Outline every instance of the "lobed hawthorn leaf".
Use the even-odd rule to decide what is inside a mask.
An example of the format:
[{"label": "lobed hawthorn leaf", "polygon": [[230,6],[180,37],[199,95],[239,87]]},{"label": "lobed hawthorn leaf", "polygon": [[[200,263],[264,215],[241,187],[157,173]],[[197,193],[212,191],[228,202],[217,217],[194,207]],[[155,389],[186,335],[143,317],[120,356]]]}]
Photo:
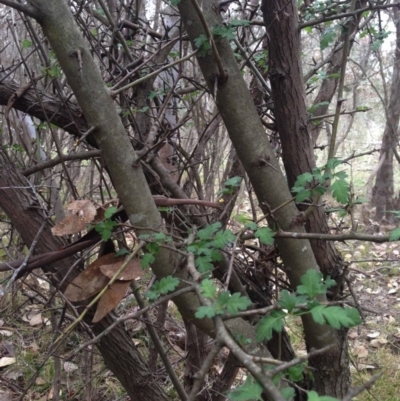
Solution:
[{"label": "lobed hawthorn leaf", "polygon": [[146,294],[147,298],[151,300],[155,300],[156,299],[161,295],[167,294],[168,293],[174,291],[179,284],[179,280],[177,278],[170,276],[168,276],[156,281],[151,288]]},{"label": "lobed hawthorn leaf", "polygon": [[221,224],[220,222],[216,222],[216,223],[211,224],[206,227],[205,228],[198,231],[197,236],[199,239],[204,240],[211,240],[212,236],[221,228]]},{"label": "lobed hawthorn leaf", "polygon": [[260,342],[264,340],[270,340],[272,337],[272,331],[281,332],[284,325],[284,320],[286,313],[280,310],[272,311],[270,315],[263,317],[258,324],[256,332],[257,336],[257,340]]},{"label": "lobed hawthorn leaf", "polygon": [[304,304],[307,300],[307,297],[303,296],[299,296],[294,293],[290,293],[286,290],[283,290],[280,295],[280,298],[278,302],[278,305],[284,309],[288,310],[290,314],[296,306],[300,304]]},{"label": "lobed hawthorn leaf", "polygon": [[305,172],[297,177],[297,179],[294,185],[294,187],[300,187],[304,188],[307,184],[308,183],[312,182],[312,181],[314,177],[312,176],[314,175],[309,172]]},{"label": "lobed hawthorn leaf", "polygon": [[211,257],[207,256],[200,256],[195,259],[195,265],[197,269],[200,273],[205,273],[213,269],[214,267],[212,263],[211,264],[212,260]]},{"label": "lobed hawthorn leaf", "polygon": [[349,196],[350,187],[348,183],[344,180],[340,179],[336,179],[331,185],[331,189],[333,197],[340,203],[342,204],[346,204],[348,200]]},{"label": "lobed hawthorn leaf", "polygon": [[302,284],[297,286],[296,293],[303,295],[307,295],[311,299],[315,298],[315,296],[319,294],[323,294],[326,292],[326,288],[322,280],[322,273],[315,270],[308,270],[300,279]]},{"label": "lobed hawthorn leaf", "polygon": [[[250,298],[241,295],[240,293],[235,293],[230,295],[228,291],[219,294],[217,302],[224,309],[231,314],[235,314],[239,311],[246,310],[251,304]],[[222,295],[221,298],[221,304],[220,301],[220,295]]]},{"label": "lobed hawthorn leaf", "polygon": [[336,158],[332,158],[328,160],[327,165],[326,165],[328,169],[333,170],[337,167],[343,163],[342,160]]},{"label": "lobed hawthorn leaf", "polygon": [[209,279],[203,279],[200,285],[200,289],[203,296],[207,298],[214,299],[215,296],[217,291],[217,287],[213,280]]},{"label": "lobed hawthorn leaf", "polygon": [[357,309],[353,308],[342,308],[338,306],[333,306],[319,305],[309,310],[315,322],[321,324],[327,324],[335,329],[339,329],[345,327],[352,327],[357,325],[361,323],[361,319]]},{"label": "lobed hawthorn leaf", "polygon": [[275,232],[273,231],[268,227],[260,227],[262,228],[258,228],[255,232],[255,236],[257,239],[258,237],[261,243],[268,245],[273,245],[274,243],[274,238]]},{"label": "lobed hawthorn leaf", "polygon": [[217,232],[211,244],[210,245],[215,247],[219,249],[223,249],[227,245],[235,240],[235,237],[232,232],[228,229],[226,230]]},{"label": "lobed hawthorn leaf", "polygon": [[145,269],[151,264],[155,261],[155,257],[153,253],[149,252],[148,252],[144,254],[143,254],[141,258],[140,264],[142,269]]},{"label": "lobed hawthorn leaf", "polygon": [[212,318],[216,315],[216,311],[214,306],[200,306],[197,310],[195,314],[195,317],[199,319],[208,318]]},{"label": "lobed hawthorn leaf", "polygon": [[295,395],[295,391],[293,387],[285,387],[281,389],[281,394],[284,399],[288,400],[292,400]]}]

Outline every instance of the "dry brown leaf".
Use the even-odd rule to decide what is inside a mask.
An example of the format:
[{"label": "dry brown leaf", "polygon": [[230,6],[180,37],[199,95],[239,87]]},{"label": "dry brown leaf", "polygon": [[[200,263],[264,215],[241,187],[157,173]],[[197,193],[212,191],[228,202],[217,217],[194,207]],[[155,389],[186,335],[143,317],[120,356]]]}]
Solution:
[{"label": "dry brown leaf", "polygon": [[79,216],[82,220],[84,220],[88,223],[92,221],[95,218],[96,214],[96,208],[92,203],[91,201],[87,200],[75,200],[66,205],[66,210],[70,211],[72,213],[71,214]]},{"label": "dry brown leaf", "polygon": [[382,338],[378,338],[371,340],[370,345],[375,348],[378,348],[386,344],[387,344],[388,341],[386,339]]},{"label": "dry brown leaf", "polygon": [[114,260],[114,254],[108,254],[99,258],[92,263],[81,273],[75,278],[67,288],[64,295],[72,302],[78,302],[87,299],[101,291],[106,286],[109,281],[107,277],[102,274],[100,268],[104,263],[109,264],[110,260]]},{"label": "dry brown leaf", "polygon": [[35,384],[38,385],[43,385],[47,383],[47,381],[40,377],[39,377],[35,380]]},{"label": "dry brown leaf", "polygon": [[112,284],[107,290],[101,298],[98,304],[96,312],[94,317],[92,321],[93,323],[97,323],[99,321],[115,308],[124,297],[130,285],[130,281],[117,281]]},{"label": "dry brown leaf", "polygon": [[[123,281],[130,281],[143,275],[144,272],[140,265],[140,260],[136,258],[130,260],[125,268],[121,274],[118,278],[118,280]],[[114,263],[109,264],[105,264],[100,267],[101,272],[107,277],[111,279],[114,275],[120,268],[124,262],[125,257],[121,256],[122,257],[114,257]]]},{"label": "dry brown leaf", "polygon": [[106,209],[102,207],[100,207],[96,209],[96,214],[93,220],[93,223],[98,223],[104,220],[105,219],[105,215]]},{"label": "dry brown leaf", "polygon": [[363,345],[359,345],[355,347],[354,346],[353,353],[354,355],[361,359],[367,357],[368,355],[368,351]]},{"label": "dry brown leaf", "polygon": [[92,222],[96,215],[96,209],[94,205],[88,200],[78,200],[70,202],[66,207],[66,210],[70,212],[70,215],[68,215],[60,222],[56,226],[51,229],[54,236],[60,236],[74,234],[80,232],[86,228],[88,223]]}]

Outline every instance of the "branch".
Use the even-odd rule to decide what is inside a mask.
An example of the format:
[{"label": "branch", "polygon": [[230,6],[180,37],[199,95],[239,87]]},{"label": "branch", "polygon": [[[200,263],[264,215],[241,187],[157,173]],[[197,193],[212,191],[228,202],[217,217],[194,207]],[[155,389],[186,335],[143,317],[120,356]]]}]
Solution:
[{"label": "branch", "polygon": [[172,62],[151,73],[146,75],[127,85],[111,92],[111,95],[114,97],[128,89],[129,89],[138,85],[159,74],[163,71],[169,68],[189,59],[194,56],[195,56],[198,51],[197,49],[196,51],[191,53],[186,56]]},{"label": "branch", "polygon": [[292,232],[278,231],[275,236],[275,238],[282,238],[305,239],[316,240],[337,241],[356,240],[372,242],[380,243],[389,242],[390,240],[388,235],[384,236],[371,235],[367,234],[361,234],[353,232],[338,235],[334,234],[310,233],[302,233]]},{"label": "branch", "polygon": [[204,30],[205,30],[208,40],[210,41],[213,54],[216,63],[218,68],[219,76],[219,77],[221,81],[225,81],[227,79],[227,75],[223,67],[223,65],[217,49],[216,46],[213,36],[209,28],[206,20],[201,9],[198,4],[196,0],[192,0],[192,3],[195,10],[200,20]]},{"label": "branch", "polygon": [[100,156],[101,154],[99,150],[91,150],[93,151],[88,151],[66,155],[62,155],[62,157],[57,157],[38,164],[34,166],[30,167],[26,169],[21,172],[24,176],[28,176],[45,169],[53,167],[60,163],[64,161],[77,160],[84,160]]},{"label": "branch", "polygon": [[9,0],[0,0],[0,3],[13,8],[21,12],[27,16],[34,18],[35,20],[39,20],[41,16],[40,12],[34,7],[30,5],[17,3],[13,1]]},{"label": "branch", "polygon": [[348,17],[353,17],[359,14],[361,14],[367,11],[379,10],[386,9],[394,7],[400,7],[400,2],[396,3],[389,4],[383,5],[379,5],[362,8],[355,11],[351,11],[344,13],[338,14],[334,14],[330,16],[323,17],[319,19],[306,22],[299,25],[299,29],[302,29],[311,26],[317,25],[325,22]]}]

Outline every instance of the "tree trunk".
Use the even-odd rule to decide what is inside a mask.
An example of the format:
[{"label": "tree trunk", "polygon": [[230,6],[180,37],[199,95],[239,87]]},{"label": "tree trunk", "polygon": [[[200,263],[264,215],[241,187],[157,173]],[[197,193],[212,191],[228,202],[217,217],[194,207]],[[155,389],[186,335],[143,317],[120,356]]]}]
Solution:
[{"label": "tree trunk", "polygon": [[[265,25],[268,30],[268,47],[270,59],[270,79],[275,109],[275,118],[282,145],[282,153],[283,161],[287,175],[289,186],[292,187],[298,176],[305,172],[311,172],[315,165],[311,127],[308,116],[305,99],[305,91],[301,63],[301,45],[296,2],[283,0],[271,1],[263,0],[263,10]],[[349,386],[350,375],[347,351],[347,341],[345,333],[336,332],[336,347],[334,355],[313,358],[311,362],[315,369],[314,376],[318,393],[341,397],[346,393]],[[323,274],[337,278],[341,275],[342,259],[333,242],[323,241],[311,241],[312,249]],[[307,228],[313,232],[330,233],[323,209],[315,207],[310,215]]]},{"label": "tree trunk", "polygon": [[[261,208],[266,214],[275,209],[274,220],[282,229],[302,231],[303,227],[294,223],[298,212],[294,204],[289,201],[291,195],[284,177],[266,135],[258,114],[242,76],[228,41],[223,39],[218,39],[214,52],[197,58],[210,92],[216,94],[215,100],[233,144],[254,188]],[[310,319],[303,315],[303,322],[308,349],[322,347],[322,344],[335,344],[334,348],[321,358],[314,358],[313,363],[317,389],[323,393],[333,395],[342,394],[347,390],[349,378],[347,361],[342,357],[345,353],[337,332],[331,328],[317,325]],[[293,289],[298,285],[301,276],[311,269],[320,270],[308,241],[276,240],[277,244]],[[203,26],[198,14],[189,2],[181,1],[178,5],[187,33],[192,43],[201,35],[205,34]],[[223,23],[210,2],[203,2],[202,13],[209,28]],[[301,140],[300,146],[295,145],[292,151],[298,153],[305,152],[309,155],[312,149],[310,137]],[[302,121],[295,122],[296,130],[300,127],[304,137],[308,136],[307,127],[307,118]],[[306,166],[304,171],[309,171],[312,167],[311,160],[304,160]],[[290,119],[291,111],[282,118]],[[281,6],[286,7],[288,3],[283,1]],[[294,171],[291,176],[298,176]],[[345,373],[340,376],[340,369]],[[301,80],[300,68],[298,74]],[[289,8],[294,6],[289,3]],[[339,386],[336,381],[341,381]],[[266,2],[273,4],[277,2]]]},{"label": "tree trunk", "polygon": [[400,30],[399,11],[395,8],[393,9],[394,17],[394,21],[396,28],[396,40],[392,80],[390,92],[390,97],[389,104],[386,111],[386,124],[382,140],[380,156],[380,160],[384,159],[382,165],[378,171],[373,191],[373,197],[372,202],[376,207],[376,217],[378,221],[384,218],[390,220],[394,217],[389,212],[394,210],[393,203],[394,192],[393,171],[393,157],[396,150],[397,142],[397,134],[400,116]]}]

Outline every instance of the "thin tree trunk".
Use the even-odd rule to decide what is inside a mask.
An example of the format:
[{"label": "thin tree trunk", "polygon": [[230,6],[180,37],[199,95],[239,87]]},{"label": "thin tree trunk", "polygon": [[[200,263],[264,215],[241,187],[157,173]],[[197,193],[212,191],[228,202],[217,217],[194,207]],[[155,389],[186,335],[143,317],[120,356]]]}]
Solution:
[{"label": "thin tree trunk", "polygon": [[390,92],[390,98],[386,118],[386,124],[382,140],[380,156],[380,160],[384,160],[380,168],[377,173],[375,184],[373,190],[373,197],[372,201],[376,208],[376,218],[379,220],[386,218],[390,220],[393,216],[389,212],[394,210],[393,203],[394,192],[393,169],[393,158],[395,149],[397,145],[397,133],[400,117],[400,30],[399,11],[393,8],[394,17],[394,21],[396,28],[396,42],[394,59],[393,74]]},{"label": "thin tree trunk", "polygon": [[[268,47],[270,59],[270,79],[275,109],[275,118],[282,145],[282,156],[288,180],[289,186],[292,187],[298,176],[305,172],[311,172],[315,165],[311,127],[308,116],[305,99],[305,91],[301,63],[301,52],[300,33],[298,27],[297,1],[278,0],[274,1],[263,0],[263,10],[265,25],[268,30]],[[347,353],[347,337],[345,332],[336,332],[335,349],[330,356],[324,355],[320,357],[312,358],[311,363],[314,368],[314,375],[317,393],[340,397],[346,395],[350,382],[349,360]],[[342,259],[333,242],[321,241],[310,241],[316,259],[323,273],[337,279],[341,275]],[[322,208],[314,207],[307,223],[307,229],[313,232],[324,233],[329,233],[326,217]]]}]

